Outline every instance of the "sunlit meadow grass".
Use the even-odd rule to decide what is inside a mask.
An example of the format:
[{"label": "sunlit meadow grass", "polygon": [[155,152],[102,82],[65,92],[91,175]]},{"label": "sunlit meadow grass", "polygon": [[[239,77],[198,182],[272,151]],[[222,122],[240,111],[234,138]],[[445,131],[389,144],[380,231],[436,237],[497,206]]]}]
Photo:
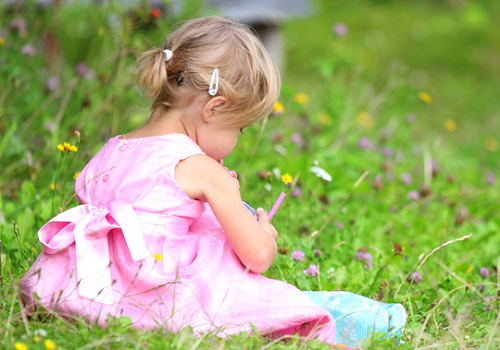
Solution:
[{"label": "sunlit meadow grass", "polygon": [[[467,8],[454,4],[409,3],[363,1],[361,15],[355,15],[351,4],[339,0],[335,12],[318,11],[317,19],[301,19],[289,22],[284,30],[290,52],[280,106],[264,123],[246,129],[235,151],[224,162],[239,173],[243,199],[254,206],[269,209],[281,191],[288,195],[272,221],[280,233],[278,258],[266,275],[292,283],[305,290],[346,290],[388,302],[402,302],[410,316],[399,349],[494,349],[500,347],[499,304],[499,185],[495,178],[499,173],[498,101],[491,99],[493,82],[498,82],[498,71],[478,54],[484,65],[465,64],[464,77],[460,77],[460,46],[470,37],[496,38],[499,32],[480,27],[492,20],[486,6]],[[81,319],[67,319],[46,310],[28,319],[18,301],[17,283],[41,249],[35,232],[58,211],[76,205],[71,188],[79,171],[109,137],[135,128],[147,119],[149,103],[134,86],[133,60],[137,53],[159,43],[176,18],[156,19],[146,10],[124,10],[111,6],[95,11],[81,5],[43,12],[2,10],[0,32],[0,226],[2,274],[0,332],[0,348],[13,349],[175,348],[180,349],[325,349],[329,347],[299,339],[276,342],[244,335],[224,340],[208,335],[197,339],[188,328],[176,335],[160,331],[146,332],[130,329],[126,318],[111,321],[104,330]],[[429,40],[429,58],[446,42],[455,77],[426,67],[423,49],[419,69],[403,46],[392,64],[373,63],[369,54],[393,58],[396,43],[404,42],[404,18],[429,18],[413,31]],[[440,20],[457,31],[456,37],[450,34],[431,40]],[[391,341],[372,340],[365,347],[370,349],[397,348]],[[474,46],[476,51],[498,53],[485,38]],[[400,13],[400,36],[386,24]],[[195,16],[198,1],[190,1],[184,17]],[[476,91],[474,73],[479,70],[485,92]],[[449,98],[454,83],[461,96],[459,101]],[[303,252],[304,260],[292,260],[292,252]],[[316,2],[330,10],[330,1]],[[314,36],[304,30],[314,25]],[[473,115],[480,123],[470,121],[466,115]],[[492,81],[486,79],[489,68]],[[362,48],[370,39],[368,50]],[[458,104],[463,114],[456,114]]]}]

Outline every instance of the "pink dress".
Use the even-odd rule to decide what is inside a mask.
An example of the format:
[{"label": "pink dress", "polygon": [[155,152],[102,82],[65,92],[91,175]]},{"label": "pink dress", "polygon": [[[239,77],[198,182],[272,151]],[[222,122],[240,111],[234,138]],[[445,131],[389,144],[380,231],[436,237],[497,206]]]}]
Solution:
[{"label": "pink dress", "polygon": [[333,344],[335,337],[335,323],[330,313],[317,305],[293,285],[246,271],[238,259],[208,204],[189,198],[175,182],[174,170],[179,161],[204,152],[184,134],[169,134],[161,136],[127,140],[117,137],[111,138],[84,169],[77,179],[75,189],[80,205],[61,213],[44,225],[38,234],[44,250],[20,282],[20,289],[29,311],[39,305],[66,314],[83,316],[104,326],[108,315],[116,317],[129,316],[135,328],[148,329],[162,328],[175,332],[184,327],[192,327],[196,334],[210,331],[223,336],[244,332],[252,333],[252,324],[260,334],[275,336],[298,333]]}]

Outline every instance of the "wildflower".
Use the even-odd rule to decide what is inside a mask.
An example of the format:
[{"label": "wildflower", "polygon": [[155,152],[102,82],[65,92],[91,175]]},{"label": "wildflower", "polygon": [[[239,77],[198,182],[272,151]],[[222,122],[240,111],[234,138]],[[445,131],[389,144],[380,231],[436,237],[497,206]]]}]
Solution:
[{"label": "wildflower", "polygon": [[412,184],[413,180],[412,181],[412,176],[408,173],[403,173],[400,178],[404,185],[408,186]]},{"label": "wildflower", "polygon": [[26,56],[31,57],[35,56],[37,52],[36,47],[31,44],[27,43],[29,44],[24,45],[21,50],[21,53]]},{"label": "wildflower", "polygon": [[281,180],[285,183],[285,185],[291,184],[293,182],[293,178],[287,173],[281,176]]},{"label": "wildflower", "polygon": [[21,19],[18,18],[11,21],[10,26],[11,29],[14,30],[19,31],[17,32],[23,33],[26,31],[26,27],[25,22]]},{"label": "wildflower", "polygon": [[414,190],[410,191],[407,195],[407,198],[411,200],[415,200],[414,201],[419,199],[420,197],[420,196],[419,192],[418,192]]},{"label": "wildflower", "polygon": [[299,250],[296,250],[291,253],[291,259],[297,261],[303,261],[304,257],[305,257],[305,253],[304,252]]},{"label": "wildflower", "polygon": [[406,119],[407,122],[411,124],[413,124],[416,120],[416,116],[414,114],[410,113],[411,114],[407,114]]},{"label": "wildflower", "polygon": [[358,141],[358,146],[362,149],[366,149],[371,146],[371,142],[369,138],[365,137],[361,137]]},{"label": "wildflower", "polygon": [[336,23],[333,27],[333,31],[336,36],[341,37],[346,36],[348,32],[347,26],[343,23]]},{"label": "wildflower", "polygon": [[466,271],[467,274],[470,274],[473,268],[472,264],[471,266],[470,264]]},{"label": "wildflower", "polygon": [[372,183],[372,187],[377,190],[380,190],[382,187],[382,183],[380,175],[376,175]]},{"label": "wildflower", "polygon": [[312,277],[316,276],[318,274],[319,270],[317,265],[313,264],[311,264],[308,268],[304,269],[303,272],[304,274],[309,275]]},{"label": "wildflower", "polygon": [[480,274],[482,278],[486,278],[489,277],[490,273],[488,269],[485,267],[481,267],[479,271]]},{"label": "wildflower", "polygon": [[14,348],[17,350],[27,350],[28,348],[28,346],[23,343],[19,342],[15,342],[14,344]]},{"label": "wildflower", "polygon": [[76,180],[80,174],[80,172],[75,172],[75,173],[73,177],[74,180]]},{"label": "wildflower", "polygon": [[77,64],[75,69],[77,74],[80,76],[85,76],[85,75],[88,71],[88,67],[86,62],[81,62]]},{"label": "wildflower", "polygon": [[487,137],[489,138],[486,138],[484,143],[484,147],[487,151],[494,152],[498,150],[499,148],[499,143],[496,139],[492,137]]},{"label": "wildflower", "polygon": [[60,85],[60,78],[56,76],[52,76],[47,80],[46,85],[47,90],[52,91],[56,90]]},{"label": "wildflower", "polygon": [[343,224],[340,222],[336,222],[335,225],[338,230],[339,228],[339,230],[343,228]]},{"label": "wildflower", "polygon": [[3,46],[5,43],[5,38],[1,36],[0,37],[0,46]]},{"label": "wildflower", "polygon": [[53,192],[55,189],[55,184],[53,183],[51,183],[50,188]]},{"label": "wildflower", "polygon": [[297,198],[295,197],[299,197],[303,194],[302,193],[301,187],[296,187],[292,194],[292,197]]},{"label": "wildflower", "polygon": [[419,92],[418,97],[418,98],[426,104],[428,104],[432,103],[432,98],[428,93],[424,92]]},{"label": "wildflower", "polygon": [[161,17],[162,13],[161,9],[157,8],[152,8],[150,12],[150,16],[155,19],[157,19]]},{"label": "wildflower", "polygon": [[485,285],[479,284],[478,286],[477,284],[477,289],[482,292],[486,289]]},{"label": "wildflower", "polygon": [[316,160],[314,163],[314,166],[310,168],[310,171],[318,177],[328,182],[329,182],[332,180],[332,176],[325,170],[322,168],[318,166],[318,162]]},{"label": "wildflower", "polygon": [[56,348],[56,344],[51,340],[50,339],[46,339],[44,343],[47,350],[54,350]]},{"label": "wildflower", "polygon": [[328,114],[322,113],[319,117],[319,121],[322,125],[326,126],[331,124],[331,118]]},{"label": "wildflower", "polygon": [[273,109],[273,115],[277,116],[281,115],[284,111],[284,106],[278,101],[275,102]]},{"label": "wildflower", "polygon": [[77,152],[78,151],[78,147],[67,142],[64,142],[64,144],[59,144],[57,145],[57,149],[58,149],[63,153],[73,152]]},{"label": "wildflower", "polygon": [[314,249],[314,255],[319,258],[321,255],[321,253],[319,249]]},{"label": "wildflower", "polygon": [[300,132],[296,131],[291,136],[291,142],[300,148],[304,146],[305,140],[304,142],[304,138]]},{"label": "wildflower", "polygon": [[364,264],[365,269],[372,269],[373,267],[373,257],[371,253],[360,250],[361,251],[356,252],[356,260],[359,261],[363,262]]},{"label": "wildflower", "polygon": [[495,180],[495,175],[491,172],[486,175],[486,182],[488,185],[492,185],[494,184],[496,179]]},{"label": "wildflower", "polygon": [[422,275],[420,271],[416,271],[411,274],[411,281],[416,282],[414,283],[418,283],[422,281]]},{"label": "wildflower", "polygon": [[156,253],[152,254],[153,258],[154,256],[155,262],[163,261],[163,257],[162,255],[158,253]]},{"label": "wildflower", "polygon": [[447,119],[444,125],[446,129],[450,132],[454,132],[456,130],[457,126],[456,122],[455,121],[451,119]]},{"label": "wildflower", "polygon": [[307,95],[303,93],[298,93],[294,96],[294,100],[298,103],[302,105],[308,104],[307,103],[309,99]]},{"label": "wildflower", "polygon": [[366,112],[360,112],[356,117],[357,123],[366,128],[369,128],[373,126],[373,119],[372,115]]},{"label": "wildflower", "polygon": [[384,147],[382,150],[382,155],[387,158],[391,157],[393,153],[393,150],[389,147]]}]

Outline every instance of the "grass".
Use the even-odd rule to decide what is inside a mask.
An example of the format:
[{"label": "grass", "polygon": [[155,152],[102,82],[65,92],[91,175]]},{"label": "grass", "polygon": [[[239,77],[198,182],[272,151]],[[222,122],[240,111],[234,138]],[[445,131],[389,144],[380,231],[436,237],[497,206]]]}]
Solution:
[{"label": "grass", "polygon": [[[499,118],[498,84],[500,80],[498,42],[500,31],[493,25],[500,8],[495,2],[328,1],[318,0],[314,17],[290,20],[284,28],[288,59],[282,94],[283,113],[245,131],[234,153],[224,163],[240,173],[242,195],[251,205],[269,208],[282,190],[289,194],[273,220],[280,234],[280,254],[266,276],[284,280],[306,290],[347,290],[388,302],[403,302],[409,317],[400,349],[496,349],[499,345],[499,225],[498,192]],[[17,341],[34,349],[51,347],[50,339],[58,348],[91,349],[97,348],[254,349],[319,349],[328,347],[299,339],[274,343],[259,337],[240,336],[224,340],[208,335],[196,339],[188,328],[176,335],[161,331],[147,332],[130,329],[126,319],[111,320],[104,330],[81,319],[67,319],[46,311],[28,320],[17,299],[17,283],[41,249],[35,232],[60,209],[77,204],[72,196],[73,178],[109,137],[138,127],[148,116],[149,103],[134,86],[133,60],[137,53],[160,42],[176,18],[152,20],[144,9],[124,9],[111,5],[94,12],[79,4],[41,12],[26,9],[12,12],[3,8],[0,32],[0,224],[2,276],[0,330],[0,348],[12,349]],[[355,256],[359,250],[373,254],[373,268],[367,269]],[[60,153],[56,145],[67,141],[78,146],[78,152]],[[397,348],[390,341],[372,341],[366,349]],[[189,1],[183,18],[198,14],[199,1]],[[327,182],[309,170],[316,164],[333,177]],[[331,26],[340,22],[348,26],[347,36],[337,37]],[[311,264],[318,264],[320,273],[314,279],[301,272]],[[295,249],[306,252],[304,262],[291,261],[290,255]],[[8,28],[13,19],[23,19],[26,31]],[[294,180],[288,187],[281,180],[282,174],[290,174]],[[308,103],[296,102],[296,93],[307,94]],[[431,104],[419,99],[419,92],[429,93]],[[489,269],[488,278],[478,274],[481,267]],[[409,282],[417,270],[423,279]],[[30,55],[28,44],[32,44],[36,54]]]}]

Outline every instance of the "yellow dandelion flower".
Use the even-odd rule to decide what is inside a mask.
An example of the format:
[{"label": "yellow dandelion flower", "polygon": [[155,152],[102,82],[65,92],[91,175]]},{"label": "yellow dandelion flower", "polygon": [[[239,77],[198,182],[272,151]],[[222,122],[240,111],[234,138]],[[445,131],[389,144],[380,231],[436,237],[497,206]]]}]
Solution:
[{"label": "yellow dandelion flower", "polygon": [[285,183],[285,185],[291,184],[293,180],[293,178],[287,173],[281,176],[281,180]]},{"label": "yellow dandelion flower", "polygon": [[302,93],[298,93],[294,96],[294,100],[298,103],[302,105],[306,105],[309,99],[309,98],[306,94]]},{"label": "yellow dandelion flower", "polygon": [[487,151],[494,152],[498,150],[499,148],[499,144],[498,140],[492,137],[487,137],[489,138],[486,138],[484,143],[484,147]]},{"label": "yellow dandelion flower", "polygon": [[54,350],[56,348],[56,344],[51,340],[50,339],[46,339],[44,342],[45,346],[47,350]]},{"label": "yellow dandelion flower", "polygon": [[364,112],[360,112],[356,117],[357,122],[361,125],[366,128],[369,128],[373,126],[373,119],[372,115],[367,112],[363,111]]},{"label": "yellow dandelion flower", "polygon": [[331,117],[327,114],[323,113],[319,116],[319,120],[322,125],[326,126],[331,124]]},{"label": "yellow dandelion flower", "polygon": [[163,258],[162,254],[156,253],[152,254],[152,255],[154,258],[156,262],[162,261],[163,259]]},{"label": "yellow dandelion flower", "polygon": [[71,145],[70,143],[66,142],[63,143],[65,144],[58,144],[57,149],[61,151],[63,153],[73,152],[77,152],[78,151],[78,147],[75,145]]},{"label": "yellow dandelion flower", "polygon": [[419,92],[418,97],[418,98],[426,104],[428,104],[432,103],[432,98],[428,93],[424,92]]},{"label": "yellow dandelion flower", "polygon": [[457,126],[456,122],[454,120],[450,119],[449,119],[447,120],[446,120],[444,125],[446,129],[450,132],[454,132],[456,130]]},{"label": "yellow dandelion flower", "polygon": [[53,182],[50,186],[50,188],[53,192],[55,189],[55,185]]},{"label": "yellow dandelion flower", "polygon": [[274,104],[273,111],[273,113],[276,115],[280,115],[282,114],[284,110],[284,106],[278,101]]},{"label": "yellow dandelion flower", "polygon": [[14,344],[14,348],[17,350],[27,350],[28,348],[28,346],[23,343],[19,342],[15,342]]},{"label": "yellow dandelion flower", "polygon": [[80,174],[80,172],[75,172],[74,177],[73,175],[74,180],[76,180]]},{"label": "yellow dandelion flower", "polygon": [[0,36],[0,46],[3,46],[5,43],[5,38]]},{"label": "yellow dandelion flower", "polygon": [[34,338],[33,338],[35,342],[36,343],[40,343],[42,340],[43,339],[39,336],[34,336]]}]

